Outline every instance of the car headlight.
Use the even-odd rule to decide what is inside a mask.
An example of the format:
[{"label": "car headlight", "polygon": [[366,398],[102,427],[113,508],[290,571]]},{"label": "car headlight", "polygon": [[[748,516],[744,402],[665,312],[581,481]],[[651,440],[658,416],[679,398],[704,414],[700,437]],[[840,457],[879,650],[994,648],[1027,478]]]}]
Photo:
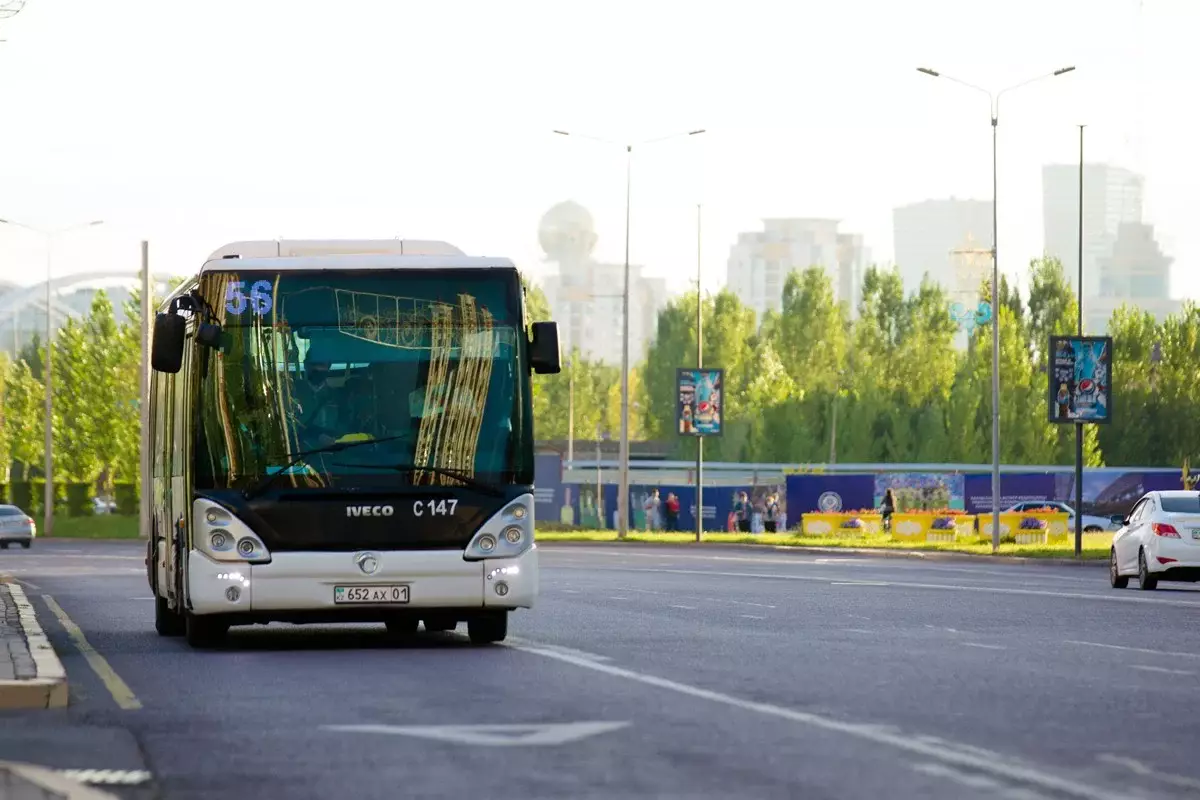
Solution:
[{"label": "car headlight", "polygon": [[197,529],[193,538],[195,547],[217,562],[227,562],[269,563],[271,559],[270,553],[260,538],[243,522],[227,509],[209,500],[199,499],[193,503],[193,519],[197,521]]},{"label": "car headlight", "polygon": [[534,499],[532,494],[525,494],[510,502],[479,528],[465,550],[464,559],[471,560],[513,558],[519,556],[534,546]]}]

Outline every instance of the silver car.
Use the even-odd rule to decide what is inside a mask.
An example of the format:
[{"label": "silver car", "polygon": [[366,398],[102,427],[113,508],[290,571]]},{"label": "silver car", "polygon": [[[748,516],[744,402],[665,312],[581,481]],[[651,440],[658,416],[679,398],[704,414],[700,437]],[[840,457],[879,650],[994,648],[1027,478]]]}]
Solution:
[{"label": "silver car", "polygon": [[0,549],[7,549],[9,544],[18,543],[25,549],[29,549],[36,534],[36,525],[33,519],[27,515],[17,507],[12,505],[0,505]]}]

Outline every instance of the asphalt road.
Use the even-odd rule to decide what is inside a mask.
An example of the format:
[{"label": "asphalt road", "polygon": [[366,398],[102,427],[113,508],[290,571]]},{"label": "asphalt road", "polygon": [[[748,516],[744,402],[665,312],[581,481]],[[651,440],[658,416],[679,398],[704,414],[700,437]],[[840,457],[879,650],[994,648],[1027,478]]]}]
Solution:
[{"label": "asphalt road", "polygon": [[73,681],[70,710],[0,715],[0,757],[63,769],[117,770],[108,777],[132,782],[102,787],[125,798],[471,798],[1039,798],[1194,797],[1200,794],[1200,640],[1200,590],[1168,584],[1154,592],[1110,590],[1104,568],[906,561],[755,550],[553,545],[542,547],[542,600],[536,610],[515,615],[506,646],[470,648],[464,633],[421,635],[413,644],[392,644],[376,626],[236,629],[227,647],[204,653],[155,635],[139,543],[40,542],[30,551],[0,552],[0,570],[23,582]]}]

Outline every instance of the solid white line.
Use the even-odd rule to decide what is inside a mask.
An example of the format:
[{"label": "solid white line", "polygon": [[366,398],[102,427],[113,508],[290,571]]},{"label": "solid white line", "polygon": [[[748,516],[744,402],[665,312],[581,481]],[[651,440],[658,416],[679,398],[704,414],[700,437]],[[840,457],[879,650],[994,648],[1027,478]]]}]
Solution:
[{"label": "solid white line", "polygon": [[1151,672],[1184,676],[1196,675],[1190,671],[1172,669],[1154,666],[1144,665],[1131,665],[1131,668]]},{"label": "solid white line", "polygon": [[1005,650],[1008,649],[1002,646],[965,642],[962,646],[992,650]]},{"label": "solid white line", "polygon": [[1200,654],[1194,653],[1162,651],[1144,648],[1115,645],[1082,641],[1066,640],[1066,644],[1094,647],[1147,654],[1181,658],[1200,658]]},{"label": "solid white line", "polygon": [[[948,584],[938,584],[894,581],[887,584],[891,588],[907,588],[1044,597],[1098,601],[1161,605],[1189,608],[1200,608],[1200,603],[1138,596],[1130,593],[1103,593],[1056,592],[1040,590]],[[631,568],[613,569],[609,567],[607,571],[629,571],[668,574],[697,575],[775,580],[816,582],[828,584],[835,580],[829,576],[792,575],[788,574],[716,571],[710,570],[692,570],[657,568]]]},{"label": "solid white line", "polygon": [[1172,785],[1200,790],[1200,780],[1193,778],[1166,773],[1153,768],[1134,759],[1110,754],[1103,754],[1097,757],[1100,761],[1124,767],[1141,776],[1153,778]]},{"label": "solid white line", "polygon": [[986,776],[967,773],[939,764],[920,763],[912,766],[914,771],[951,781],[967,787],[977,792],[987,792],[1013,800],[1048,800],[1047,796],[1023,788],[1007,786],[1000,782]]},{"label": "solid white line", "polygon": [[963,767],[1010,780],[1015,780],[1085,800],[1124,800],[1126,793],[1118,794],[1014,762],[938,747],[901,732],[893,732],[876,725],[845,722],[764,702],[752,701],[608,664],[597,663],[552,651],[538,646],[510,645],[512,648],[611,676],[735,708],[806,725],[818,729],[847,735],[877,744],[884,745],[943,764]]}]

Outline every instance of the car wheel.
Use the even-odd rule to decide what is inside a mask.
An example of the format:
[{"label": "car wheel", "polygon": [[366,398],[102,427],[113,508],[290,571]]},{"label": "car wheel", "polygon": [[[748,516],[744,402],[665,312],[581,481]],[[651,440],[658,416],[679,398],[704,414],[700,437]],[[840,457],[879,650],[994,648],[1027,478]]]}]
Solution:
[{"label": "car wheel", "polygon": [[1119,574],[1118,560],[1115,548],[1112,548],[1110,552],[1110,583],[1112,588],[1123,589],[1128,586],[1129,578]]},{"label": "car wheel", "polygon": [[8,542],[0,542],[0,549],[8,549]]},{"label": "car wheel", "polygon": [[30,549],[31,547],[31,541],[24,541],[21,543],[23,549]]},{"label": "car wheel", "polygon": [[1139,570],[1138,574],[1139,582],[1139,588],[1142,590],[1155,590],[1159,580],[1149,572],[1145,556],[1144,549],[1139,552]]},{"label": "car wheel", "polygon": [[508,612],[500,612],[499,614],[480,616],[468,620],[468,634],[472,643],[477,645],[493,643],[503,641],[507,635]]}]

